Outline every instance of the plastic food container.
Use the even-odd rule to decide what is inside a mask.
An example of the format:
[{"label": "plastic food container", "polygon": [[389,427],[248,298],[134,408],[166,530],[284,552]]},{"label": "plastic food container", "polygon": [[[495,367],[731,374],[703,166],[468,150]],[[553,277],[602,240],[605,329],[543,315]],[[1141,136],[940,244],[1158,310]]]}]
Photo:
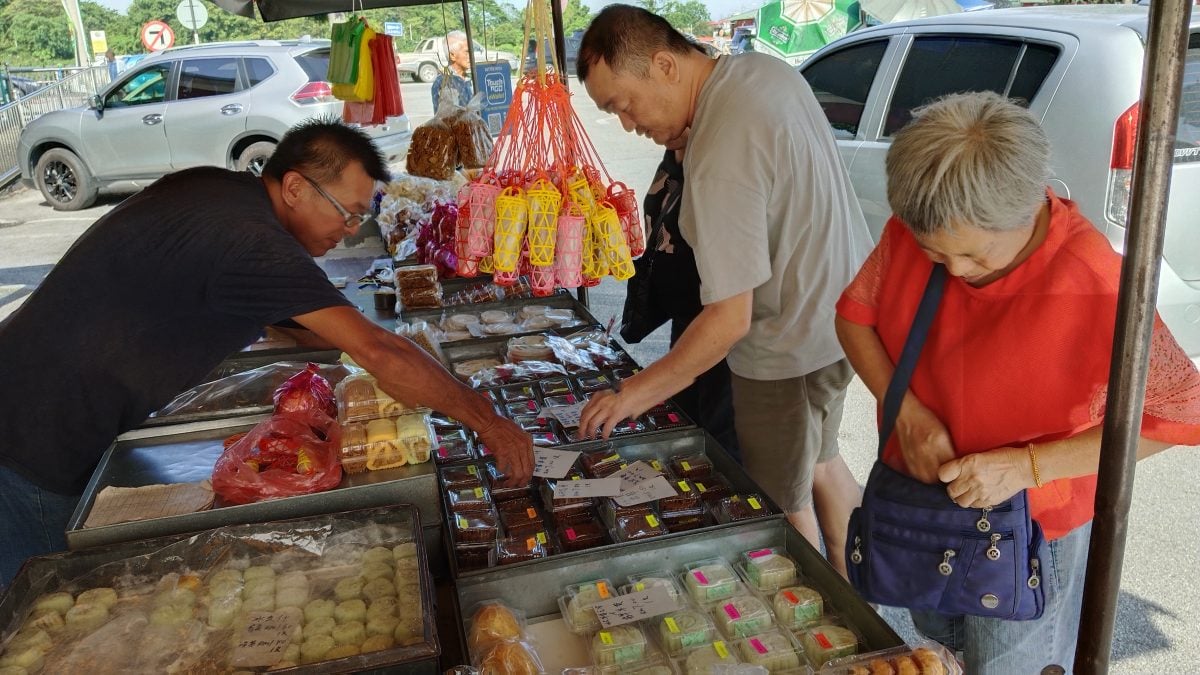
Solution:
[{"label": "plastic food container", "polygon": [[673,533],[687,531],[710,525],[709,518],[704,508],[698,508],[679,511],[665,511],[660,514],[660,518],[669,531]]},{"label": "plastic food container", "polygon": [[518,415],[512,418],[514,422],[524,431],[528,433],[541,432],[553,432],[553,426],[549,417],[538,415]]},{"label": "plastic food container", "polygon": [[[885,672],[900,673],[918,673],[922,675],[962,675],[964,671],[961,663],[940,644],[926,640],[911,646],[904,646],[836,659],[829,663],[818,671],[818,675],[859,675],[859,673]],[[886,671],[882,664],[886,664],[892,670]]]},{"label": "plastic food container", "polygon": [[443,488],[448,491],[464,488],[482,487],[479,466],[472,464],[462,466],[446,467],[441,470],[440,478]]},{"label": "plastic food container", "polygon": [[498,540],[496,544],[496,561],[498,565],[512,564],[546,557],[549,553],[548,548],[548,539],[544,532],[539,532],[521,536],[511,536]]},{"label": "plastic food container", "polygon": [[656,430],[665,430],[681,428],[689,425],[683,416],[675,412],[647,414],[645,419],[649,427]]},{"label": "plastic food container", "polygon": [[524,510],[501,511],[500,520],[505,532],[509,536],[520,535],[524,536],[544,529],[545,525],[540,515],[534,507],[531,506]]},{"label": "plastic food container", "polygon": [[716,637],[716,628],[706,614],[698,610],[685,608],[656,618],[659,639],[665,650],[672,657],[680,656],[685,650],[710,644]]},{"label": "plastic food container", "polygon": [[773,597],[773,607],[777,622],[788,629],[795,629],[807,627],[819,622],[824,613],[824,600],[821,594],[813,588],[801,585],[796,585],[783,588],[776,592]]},{"label": "plastic food container", "polygon": [[446,464],[463,461],[468,461],[474,458],[470,442],[467,439],[449,438],[445,440],[439,440],[437,447],[434,453],[436,460],[438,464]]},{"label": "plastic food container", "polygon": [[580,456],[579,460],[585,474],[594,478],[600,478],[619,470],[620,464],[624,461],[620,454],[614,450],[608,450],[586,453]]},{"label": "plastic food container", "polygon": [[714,474],[706,478],[700,479],[695,479],[693,482],[702,500],[706,503],[713,503],[717,502],[733,493],[732,487],[724,477],[717,474]]},{"label": "plastic food container", "polygon": [[[545,509],[557,515],[562,512],[584,510],[589,509],[594,503],[594,499],[589,497],[557,498],[553,496],[558,480],[545,480],[541,483],[540,492]],[[578,480],[583,478],[577,470],[572,470],[567,476],[560,480]]]},{"label": "plastic food container", "polygon": [[719,501],[716,507],[717,518],[719,522],[726,523],[766,516],[772,513],[763,496],[753,493],[735,494]]},{"label": "plastic food container", "polygon": [[599,508],[601,516],[604,522],[615,528],[618,518],[642,516],[654,513],[653,504],[649,502],[627,506],[621,506],[610,498],[601,498]]},{"label": "plastic food container", "polygon": [[590,607],[597,602],[609,599],[615,595],[615,588],[609,579],[600,579],[567,586],[565,595],[559,597],[560,612],[569,629],[577,635],[586,635],[598,630],[601,626],[597,615]]},{"label": "plastic food container", "polygon": [[772,593],[783,587],[795,584],[798,578],[797,565],[787,554],[776,548],[771,547],[744,552],[740,556],[738,566],[748,584],[755,589],[765,593]]},{"label": "plastic food container", "polygon": [[831,660],[853,655],[857,653],[859,641],[858,637],[853,631],[846,627],[832,624],[823,624],[795,633],[810,663],[816,665],[823,664]]},{"label": "plastic food container", "polygon": [[455,513],[462,514],[477,512],[487,512],[492,510],[492,499],[487,487],[466,487],[449,491],[446,495],[450,510]]},{"label": "plastic food container", "polygon": [[530,434],[532,439],[533,445],[539,447],[555,447],[563,444],[555,432],[539,431]]},{"label": "plastic food container", "polygon": [[612,436],[617,436],[644,433],[648,430],[645,424],[638,420],[625,420],[614,426],[612,432]]},{"label": "plastic food container", "polygon": [[469,571],[488,568],[495,565],[495,548],[493,543],[486,542],[476,544],[455,546],[455,558],[459,571]]},{"label": "plastic food container", "polygon": [[593,517],[581,522],[564,522],[560,519],[556,533],[561,547],[564,551],[575,551],[588,549],[609,543],[603,525]]},{"label": "plastic food container", "polygon": [[735,655],[735,651],[729,644],[722,640],[717,640],[709,644],[686,651],[680,661],[681,670],[687,675],[711,675],[714,666],[721,665],[735,665],[741,662]]},{"label": "plastic food container", "polygon": [[705,604],[728,598],[734,595],[738,588],[737,576],[727,563],[718,558],[695,561],[685,565],[685,571],[682,577],[683,584],[694,601],[700,604]]},{"label": "plastic food container", "polygon": [[756,635],[765,631],[773,625],[773,614],[764,602],[754,595],[745,594],[726,599],[715,604],[711,611],[714,621],[725,636],[731,640]]},{"label": "plastic food container", "polygon": [[499,399],[503,402],[512,402],[536,400],[537,396],[533,386],[528,384],[505,387],[499,390]]},{"label": "plastic food container", "polygon": [[499,484],[508,480],[508,476],[493,463],[488,463],[486,467],[487,477],[487,483],[492,499],[497,502],[502,502],[530,495],[531,485],[527,485],[511,487],[506,487]]},{"label": "plastic food container", "polygon": [[504,403],[503,408],[506,414],[510,418],[526,415],[536,415],[540,412],[541,408],[536,400],[524,400]]},{"label": "plastic food container", "polygon": [[699,492],[690,480],[684,478],[672,481],[671,486],[676,492],[676,496],[659,499],[659,509],[664,512],[680,512],[695,509],[702,506]]},{"label": "plastic food container", "polygon": [[539,387],[543,395],[547,397],[563,396],[574,394],[574,391],[568,379],[560,377],[544,379],[539,382]]},{"label": "plastic food container", "polygon": [[614,383],[614,379],[605,374],[598,374],[594,375],[583,375],[576,378],[580,392],[591,393],[613,388]]},{"label": "plastic food container", "polygon": [[498,519],[494,512],[474,512],[463,514],[455,514],[453,518],[455,541],[460,544],[487,543],[490,548],[497,535]]},{"label": "plastic food container", "polygon": [[675,456],[671,458],[670,465],[673,472],[678,477],[696,480],[702,480],[713,474],[712,463],[703,452]]},{"label": "plastic food container", "polygon": [[375,378],[365,372],[345,378],[335,386],[335,396],[338,408],[338,421],[344,425],[349,422],[369,421],[414,412],[418,410],[397,401],[380,389]]},{"label": "plastic food container", "polygon": [[653,512],[641,515],[620,516],[616,519],[614,530],[614,538],[621,542],[640,540],[668,534],[668,530]]},{"label": "plastic food container", "polygon": [[673,601],[680,605],[684,602],[683,593],[670,572],[663,570],[656,570],[630,575],[628,579],[629,583],[620,588],[622,594],[641,592],[654,588],[664,588]]},{"label": "plastic food container", "polygon": [[806,662],[799,649],[788,635],[776,629],[740,640],[736,643],[740,657],[744,663],[762,666],[772,673],[801,668]]},{"label": "plastic food container", "polygon": [[569,393],[561,395],[547,396],[543,399],[547,407],[558,407],[574,405],[588,400],[586,396],[581,397],[573,393]]},{"label": "plastic food container", "polygon": [[433,450],[433,431],[426,414],[411,413],[394,417],[374,419],[367,422],[350,422],[343,425],[340,458],[344,469],[349,473],[359,473],[365,470],[380,470],[429,461]]},{"label": "plastic food container", "polygon": [[599,666],[618,666],[642,661],[646,655],[647,641],[641,630],[629,624],[600,629],[591,639],[589,647],[592,663]]}]

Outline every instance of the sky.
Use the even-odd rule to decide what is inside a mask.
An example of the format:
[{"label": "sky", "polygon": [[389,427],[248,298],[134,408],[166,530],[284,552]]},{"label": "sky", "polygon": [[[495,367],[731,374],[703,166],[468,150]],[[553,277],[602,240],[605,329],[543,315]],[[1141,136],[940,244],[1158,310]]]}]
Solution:
[{"label": "sky", "polygon": [[[709,10],[710,14],[714,20],[719,19],[743,10],[759,6],[764,0],[703,0]],[[123,13],[127,10],[131,0],[96,0],[101,4]],[[613,2],[602,0],[585,0],[586,4],[594,10],[598,9]],[[521,0],[515,0],[514,4],[519,3]]]}]

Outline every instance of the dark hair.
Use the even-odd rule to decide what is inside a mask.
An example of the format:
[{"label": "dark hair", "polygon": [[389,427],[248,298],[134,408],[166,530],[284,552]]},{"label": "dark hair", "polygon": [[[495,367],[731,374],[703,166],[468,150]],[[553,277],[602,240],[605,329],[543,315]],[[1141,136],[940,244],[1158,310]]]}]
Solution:
[{"label": "dark hair", "polygon": [[592,66],[602,59],[613,72],[624,71],[644,77],[648,74],[651,55],[664,49],[677,54],[688,54],[698,49],[688,38],[672,27],[667,20],[642,8],[623,4],[614,4],[603,8],[588,27],[582,38],[577,57],[577,76],[580,81],[585,81]]},{"label": "dark hair", "polygon": [[389,181],[390,175],[383,156],[364,132],[331,118],[313,118],[299,123],[291,128],[284,136],[263,168],[262,175],[281,182],[287,171],[297,171],[320,183],[336,181],[351,161],[358,161],[370,177],[379,181]]}]

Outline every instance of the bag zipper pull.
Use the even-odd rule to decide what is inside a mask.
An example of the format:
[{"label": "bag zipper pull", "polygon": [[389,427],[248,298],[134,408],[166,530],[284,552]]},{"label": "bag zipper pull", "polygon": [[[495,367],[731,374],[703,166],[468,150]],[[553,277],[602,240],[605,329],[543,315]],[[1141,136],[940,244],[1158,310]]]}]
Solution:
[{"label": "bag zipper pull", "polygon": [[944,557],[943,562],[938,565],[938,572],[944,576],[950,576],[953,572],[953,568],[949,561],[957,554],[954,550],[948,549],[944,552]]},{"label": "bag zipper pull", "polygon": [[997,545],[1002,538],[1002,535],[998,534],[992,534],[990,537],[990,547],[985,551],[986,557],[990,560],[995,561],[999,560],[1001,553]]},{"label": "bag zipper pull", "polygon": [[1028,588],[1034,589],[1038,588],[1040,584],[1040,579],[1039,570],[1040,564],[1038,558],[1035,557],[1030,559],[1031,575],[1027,581]]},{"label": "bag zipper pull", "polygon": [[991,511],[993,507],[984,507],[980,518],[976,524],[978,530],[985,533],[991,531],[991,524],[988,519],[988,515]]},{"label": "bag zipper pull", "polygon": [[855,564],[862,564],[863,558],[861,551],[861,536],[855,536],[854,541],[854,547],[850,555],[851,562]]}]

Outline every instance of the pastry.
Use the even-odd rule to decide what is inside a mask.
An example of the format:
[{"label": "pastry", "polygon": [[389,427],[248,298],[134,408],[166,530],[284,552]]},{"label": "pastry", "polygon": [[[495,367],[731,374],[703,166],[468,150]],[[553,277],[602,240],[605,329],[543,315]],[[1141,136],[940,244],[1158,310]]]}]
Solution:
[{"label": "pastry", "polygon": [[739,642],[739,648],[743,662],[764,667],[770,672],[782,671],[801,667],[800,658],[796,649],[789,638],[776,630],[756,635]]},{"label": "pastry", "polygon": [[301,571],[293,571],[280,576],[276,580],[276,590],[286,588],[300,588],[309,589],[309,582],[306,574]]},{"label": "pastry", "polygon": [[669,531],[673,533],[692,530],[707,526],[709,523],[703,509],[696,509],[692,511],[663,513],[661,516],[662,521]]},{"label": "pastry", "polygon": [[24,629],[42,630],[52,633],[56,632],[65,626],[64,616],[53,610],[44,610],[27,619],[23,626]]},{"label": "pastry", "polygon": [[530,650],[522,642],[501,642],[492,647],[479,663],[479,675],[538,675],[542,672],[542,668]]},{"label": "pastry", "polygon": [[936,653],[929,649],[923,648],[916,648],[912,654],[912,658],[920,668],[921,675],[946,675],[947,670],[942,660]]},{"label": "pastry", "polygon": [[710,503],[718,502],[728,496],[732,493],[732,489],[728,482],[722,477],[717,475],[713,475],[707,478],[693,480],[693,482],[703,502]]},{"label": "pastry", "polygon": [[404,644],[409,644],[423,640],[425,635],[424,620],[423,616],[418,613],[403,616],[396,627],[394,637],[397,643]]},{"label": "pastry", "polygon": [[666,648],[669,655],[673,657],[679,656],[684,650],[710,643],[715,636],[715,628],[703,613],[689,609],[685,609],[669,613],[658,619],[658,627],[662,645]]},{"label": "pastry", "polygon": [[710,460],[702,453],[683,455],[671,458],[670,462],[673,472],[681,478],[696,479],[702,480],[712,475],[712,465]]},{"label": "pastry", "polygon": [[549,306],[537,304],[529,304],[521,307],[519,311],[519,318],[523,320],[529,319],[535,317],[544,317],[549,309]]},{"label": "pastry", "polygon": [[681,599],[682,595],[677,585],[665,571],[661,573],[651,573],[644,575],[635,575],[630,577],[630,584],[623,589],[625,593],[640,592],[653,588],[662,588],[666,590],[670,598],[678,605],[682,605]]},{"label": "pastry", "polygon": [[385,616],[369,619],[366,624],[366,632],[368,636],[381,635],[386,636],[391,639],[400,620],[392,616]]},{"label": "pastry", "polygon": [[240,570],[227,568],[216,572],[209,580],[210,586],[215,586],[219,584],[232,583],[241,584],[243,580],[243,575]]},{"label": "pastry", "polygon": [[312,621],[306,622],[303,627],[302,634],[305,639],[318,635],[331,635],[337,623],[332,617],[324,616]]},{"label": "pastry", "polygon": [[581,519],[577,523],[564,514],[555,514],[559,522],[557,534],[561,548],[565,551],[577,551],[595,547],[608,543],[604,527],[592,516],[590,511],[585,510],[578,512]]},{"label": "pastry", "polygon": [[643,515],[625,516],[617,517],[615,525],[616,534],[623,541],[631,541],[655,537],[667,534],[667,530],[655,514],[648,513]]},{"label": "pastry", "polygon": [[718,502],[718,511],[720,518],[723,523],[731,522],[770,515],[771,511],[766,505],[762,497],[756,494],[748,494],[742,495],[734,494]]},{"label": "pastry", "polygon": [[772,592],[780,588],[794,584],[797,578],[797,570],[795,562],[787,556],[778,552],[774,549],[761,549],[743,554],[745,572],[751,584],[760,591]]},{"label": "pastry", "polygon": [[688,566],[688,571],[684,574],[683,579],[689,593],[696,602],[702,604],[724,599],[733,595],[737,588],[737,580],[731,569],[723,562],[718,561]]},{"label": "pastry", "polygon": [[776,618],[780,624],[788,628],[801,628],[816,622],[823,616],[823,598],[817,591],[806,586],[791,586],[780,590],[774,595],[773,606]]},{"label": "pastry", "polygon": [[44,664],[44,653],[39,649],[30,647],[20,650],[9,648],[0,657],[0,668],[7,669],[18,669],[21,674],[41,671]]},{"label": "pastry", "polygon": [[496,367],[502,364],[498,358],[481,358],[461,362],[454,365],[454,371],[456,375],[463,379],[468,379],[483,370]]},{"label": "pastry", "polygon": [[386,635],[371,635],[361,644],[361,653],[366,653],[391,649],[395,644],[393,636],[390,634]]},{"label": "pastry", "polygon": [[455,514],[454,519],[456,541],[462,543],[490,543],[494,541],[497,533],[498,518],[495,512],[489,512],[462,514]]},{"label": "pastry", "polygon": [[51,610],[64,615],[74,606],[74,599],[70,593],[61,592],[42,595],[34,601],[32,609],[35,613],[47,610]]},{"label": "pastry", "polygon": [[369,604],[366,616],[368,620],[379,618],[395,617],[397,612],[398,602],[397,598],[393,596],[377,598]]},{"label": "pastry", "polygon": [[821,625],[800,634],[800,641],[810,662],[814,664],[822,664],[833,659],[855,654],[857,650],[857,636],[847,628],[831,625]]},{"label": "pastry", "polygon": [[151,625],[167,627],[178,627],[191,620],[192,616],[192,611],[190,607],[179,605],[174,605],[166,604],[155,608],[151,614],[149,619]]},{"label": "pastry", "polygon": [[101,605],[87,605],[85,606],[74,606],[67,610],[65,616],[65,623],[68,628],[90,632],[102,625],[109,619],[109,609]]},{"label": "pastry", "polygon": [[207,621],[209,626],[213,628],[226,628],[232,625],[234,619],[242,608],[242,601],[240,596],[226,596],[211,599],[208,604],[208,610]]},{"label": "pastry", "polygon": [[242,602],[242,609],[246,611],[273,611],[275,608],[275,596],[271,594],[269,595],[262,595],[244,598]]},{"label": "pastry", "polygon": [[606,580],[599,580],[578,585],[568,590],[570,598],[566,606],[567,610],[566,617],[572,632],[582,635],[595,630],[600,626],[599,618],[591,606],[597,602],[611,598],[613,594],[613,586]]},{"label": "pastry", "polygon": [[772,625],[772,614],[760,598],[750,595],[739,595],[718,603],[711,610],[713,617],[725,636],[731,639],[747,637],[759,634]]},{"label": "pastry", "polygon": [[443,328],[447,331],[456,331],[458,332],[467,331],[469,326],[480,323],[480,319],[477,315],[461,313],[459,314],[454,314],[445,319],[443,323]]},{"label": "pastry", "polygon": [[334,648],[336,644],[332,636],[321,634],[306,639],[301,644],[301,662],[307,664],[318,662],[326,659],[330,650]]},{"label": "pastry", "polygon": [[366,629],[363,623],[357,620],[351,620],[340,623],[334,628],[331,634],[336,643],[340,645],[360,645],[366,638]]},{"label": "pastry", "polygon": [[686,675],[710,675],[714,666],[719,664],[732,665],[738,663],[725,642],[719,640],[710,644],[687,652],[684,661],[684,667]]},{"label": "pastry", "polygon": [[850,675],[854,675],[860,671],[860,675],[895,675],[895,670],[889,661],[882,659],[874,659],[869,662],[868,667],[852,666]]},{"label": "pastry", "polygon": [[481,323],[487,324],[510,323],[513,317],[506,312],[498,310],[489,310],[481,313],[480,316]]},{"label": "pastry", "polygon": [[355,621],[360,621],[366,617],[366,606],[363,600],[359,599],[352,599],[341,602],[335,607],[333,615],[339,624]]},{"label": "pastry", "polygon": [[897,675],[921,675],[921,671],[914,660],[910,656],[902,655],[894,658],[892,662],[894,666]]},{"label": "pastry", "polygon": [[363,588],[365,582],[363,578],[359,576],[348,577],[339,581],[335,587],[335,595],[339,601],[349,600],[361,597]]},{"label": "pastry", "polygon": [[333,617],[334,612],[336,605],[335,601],[324,599],[312,600],[305,606],[304,613],[306,622],[311,622],[323,617]]},{"label": "pastry", "polygon": [[622,665],[640,660],[644,657],[646,646],[646,639],[639,628],[628,625],[620,625],[601,630],[592,638],[591,649],[594,663],[601,665]]},{"label": "pastry", "polygon": [[468,487],[447,492],[447,499],[451,511],[458,513],[485,512],[490,511],[492,507],[491,496],[487,488],[483,487]]},{"label": "pastry", "polygon": [[247,582],[257,579],[273,579],[276,575],[275,570],[269,566],[252,566],[245,569],[243,573],[243,579]]},{"label": "pastry", "polygon": [[[258,578],[248,580],[244,586],[242,595],[244,599],[266,596],[273,597],[276,591],[276,586],[274,578]],[[191,592],[184,589],[176,589],[159,595],[159,604],[190,604],[194,602]]]},{"label": "pastry", "polygon": [[665,497],[659,500],[659,508],[662,513],[687,511],[700,507],[702,503],[699,493],[692,482],[686,479],[679,479],[671,483],[672,488],[676,490],[676,495],[672,497]]},{"label": "pastry", "polygon": [[394,559],[398,561],[405,558],[415,558],[417,554],[416,543],[414,542],[406,542],[395,546],[392,550]]},{"label": "pastry", "polygon": [[519,640],[522,636],[523,631],[519,621],[513,612],[503,604],[493,602],[484,604],[476,610],[472,618],[470,630],[468,636],[468,647],[471,654],[481,654],[497,642],[508,640]]},{"label": "pastry", "polygon": [[360,576],[364,580],[364,584],[377,579],[387,579],[393,576],[394,572],[393,565],[376,562],[370,563],[364,562]]},{"label": "pastry", "polygon": [[[404,459],[408,464],[420,464],[430,460],[433,447],[433,442],[427,419],[424,415],[417,415],[403,415],[397,418],[397,436],[403,449]],[[373,469],[390,467],[375,467],[369,460],[368,467]]]},{"label": "pastry", "polygon": [[5,648],[18,651],[30,648],[36,648],[43,652],[48,651],[54,646],[53,640],[48,633],[43,630],[37,629],[21,629],[9,642]]},{"label": "pastry", "polygon": [[275,604],[276,608],[292,607],[299,608],[303,608],[309,600],[309,590],[307,586],[302,586],[280,587],[277,586],[275,596]]},{"label": "pastry", "polygon": [[372,547],[363,555],[362,562],[364,565],[368,563],[384,563],[389,565],[394,565],[394,557],[392,551],[385,547]]},{"label": "pastry", "polygon": [[362,597],[371,602],[382,598],[395,596],[395,588],[392,582],[386,578],[378,578],[370,580],[363,586],[362,593]]},{"label": "pastry", "polygon": [[117,602],[118,596],[114,589],[106,587],[85,590],[76,599],[76,604],[84,605],[93,604],[101,604],[110,609]]}]

